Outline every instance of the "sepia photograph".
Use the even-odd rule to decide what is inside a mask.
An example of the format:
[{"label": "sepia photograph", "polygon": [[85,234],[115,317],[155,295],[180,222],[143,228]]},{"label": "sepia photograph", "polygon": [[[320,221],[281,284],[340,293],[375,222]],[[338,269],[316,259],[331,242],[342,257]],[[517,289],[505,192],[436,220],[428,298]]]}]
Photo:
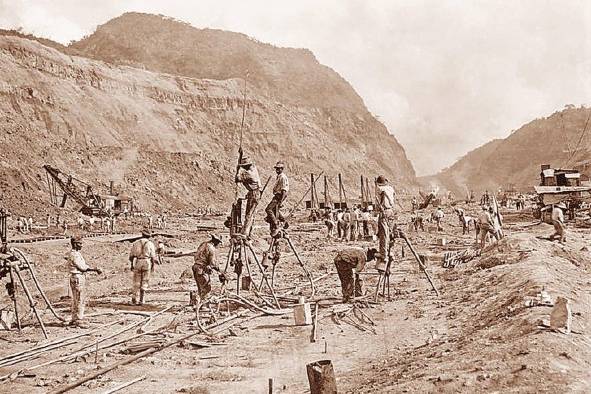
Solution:
[{"label": "sepia photograph", "polygon": [[591,393],[591,0],[100,0],[0,0],[0,393],[64,393],[308,394],[364,393]]}]

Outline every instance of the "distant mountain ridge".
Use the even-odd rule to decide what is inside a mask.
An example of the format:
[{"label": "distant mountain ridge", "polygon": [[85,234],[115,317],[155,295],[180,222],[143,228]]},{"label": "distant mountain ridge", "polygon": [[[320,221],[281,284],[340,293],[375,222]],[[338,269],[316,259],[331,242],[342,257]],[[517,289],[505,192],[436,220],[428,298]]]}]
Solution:
[{"label": "distant mountain ridge", "polygon": [[278,98],[285,103],[295,105],[345,109],[357,112],[366,112],[363,101],[346,80],[333,70],[319,63],[311,51],[306,49],[282,48],[257,41],[244,34],[213,29],[198,29],[186,23],[155,15],[139,13],[126,13],[99,26],[93,34],[69,46],[69,50],[78,55],[101,60],[114,64],[133,65],[141,64],[150,70],[189,77],[222,80],[236,78],[246,79],[258,88],[257,93]]},{"label": "distant mountain ridge", "polygon": [[564,110],[556,112],[547,117],[534,120],[524,125],[506,138],[492,141],[468,153],[454,164],[435,175],[418,179],[422,184],[428,187],[438,185],[459,195],[464,196],[468,188],[481,192],[486,189],[493,190],[504,188],[512,184],[519,190],[531,190],[533,186],[538,184],[541,164],[549,164],[553,167],[577,167],[587,173],[591,170],[591,126],[590,121],[591,109],[582,107],[578,108],[569,105]]}]

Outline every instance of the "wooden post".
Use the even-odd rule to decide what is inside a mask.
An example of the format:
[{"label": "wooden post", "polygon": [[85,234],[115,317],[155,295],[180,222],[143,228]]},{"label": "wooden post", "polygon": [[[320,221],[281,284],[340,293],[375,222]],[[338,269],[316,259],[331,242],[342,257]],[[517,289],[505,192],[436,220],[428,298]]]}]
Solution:
[{"label": "wooden post", "polygon": [[273,393],[273,378],[269,378],[268,383],[268,389],[269,387],[268,393],[271,394]]},{"label": "wooden post", "polygon": [[364,182],[364,178],[362,174],[360,178],[361,180],[361,201],[362,207],[366,207],[365,194]]},{"label": "wooden post", "polygon": [[327,208],[329,203],[329,197],[328,192],[329,194],[328,188],[328,184],[326,175],[324,175],[324,198],[325,208]]},{"label": "wooden post", "polygon": [[338,175],[338,181],[339,199],[339,209],[342,209],[342,180],[340,172]]},{"label": "wooden post", "polygon": [[312,210],[315,208],[314,189],[315,188],[314,181],[314,175],[312,172],[310,175],[311,184],[310,189],[310,206]]},{"label": "wooden post", "polygon": [[336,381],[331,360],[322,360],[307,364],[307,372],[310,388],[310,394],[336,394],[337,392]]}]

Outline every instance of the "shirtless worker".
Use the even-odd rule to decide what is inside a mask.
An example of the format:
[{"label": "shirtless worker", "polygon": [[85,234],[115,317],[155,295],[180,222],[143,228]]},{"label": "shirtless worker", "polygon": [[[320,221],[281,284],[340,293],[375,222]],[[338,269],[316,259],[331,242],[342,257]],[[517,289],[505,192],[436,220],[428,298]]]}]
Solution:
[{"label": "shirtless worker", "polygon": [[247,157],[242,155],[241,147],[239,154],[241,158],[239,162],[235,178],[235,183],[241,183],[247,190],[246,198],[247,202],[246,204],[245,219],[241,232],[242,235],[249,236],[250,234],[254,218],[255,211],[261,196],[261,185],[259,173],[253,162]]},{"label": "shirtless worker", "polygon": [[376,248],[370,248],[365,251],[360,248],[348,248],[339,252],[335,258],[334,263],[341,283],[343,302],[349,302],[352,298],[357,297],[362,295],[362,281],[359,274],[365,267],[366,263],[374,260],[377,252]]},{"label": "shirtless worker", "polygon": [[270,225],[271,236],[276,237],[280,232],[279,221],[284,220],[280,212],[280,210],[286,198],[289,191],[289,182],[284,170],[285,165],[283,161],[278,161],[274,167],[277,175],[274,187],[273,188],[273,197],[265,209],[267,216],[266,220]]}]

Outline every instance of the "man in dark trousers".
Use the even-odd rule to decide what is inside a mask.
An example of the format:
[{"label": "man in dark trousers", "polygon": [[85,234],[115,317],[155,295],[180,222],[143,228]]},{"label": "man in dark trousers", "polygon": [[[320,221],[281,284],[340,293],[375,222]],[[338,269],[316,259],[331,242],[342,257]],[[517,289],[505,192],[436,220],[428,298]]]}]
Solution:
[{"label": "man in dark trousers", "polygon": [[370,248],[366,251],[360,248],[347,248],[347,249],[340,251],[335,258],[334,262],[341,284],[342,290],[343,302],[347,302],[353,298],[362,295],[362,281],[359,274],[365,267],[366,263],[374,260],[377,252],[376,248]]},{"label": "man in dark trousers", "polygon": [[274,167],[277,175],[274,187],[273,188],[273,198],[267,206],[265,210],[267,215],[266,219],[270,226],[271,236],[276,237],[280,232],[279,222],[284,220],[283,216],[281,215],[280,210],[286,198],[289,191],[289,182],[284,170],[285,164],[281,160]]},{"label": "man in dark trousers", "polygon": [[246,199],[247,201],[244,224],[241,233],[249,237],[253,222],[255,211],[261,196],[261,185],[259,173],[254,163],[247,156],[242,156],[242,152],[240,152],[241,158],[236,173],[235,182],[243,184],[247,190]]},{"label": "man in dark trousers", "polygon": [[211,290],[211,281],[210,276],[213,270],[218,271],[219,275],[219,279],[222,284],[226,282],[226,277],[220,270],[217,260],[218,258],[217,248],[222,242],[222,238],[217,234],[211,234],[211,239],[200,244],[196,252],[193,253],[194,263],[192,267],[193,274],[198,288],[199,296],[199,301],[203,302]]}]

